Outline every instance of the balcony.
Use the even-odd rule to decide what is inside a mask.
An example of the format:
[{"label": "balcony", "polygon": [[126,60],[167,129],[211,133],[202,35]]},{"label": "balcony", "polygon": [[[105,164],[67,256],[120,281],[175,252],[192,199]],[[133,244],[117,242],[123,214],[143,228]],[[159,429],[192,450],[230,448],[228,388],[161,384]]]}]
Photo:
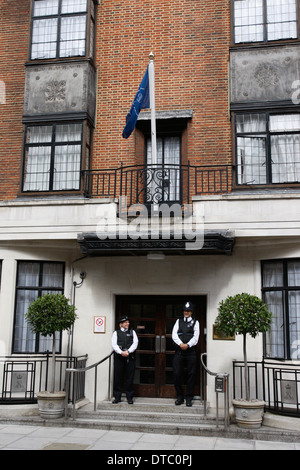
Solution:
[{"label": "balcony", "polygon": [[[228,165],[220,165],[200,166],[167,164],[163,165],[142,165],[126,166],[122,165],[118,168],[114,169],[92,170],[83,172],[84,190],[85,197],[96,198],[126,198],[120,202],[116,219],[100,219],[104,225],[97,224],[97,232],[81,232],[77,238],[82,253],[86,255],[101,256],[144,256],[158,252],[162,255],[212,254],[222,254],[231,255],[235,239],[229,234],[222,233],[218,230],[204,232],[203,219],[199,213],[199,221],[187,205],[192,203],[192,198],[197,195],[226,194],[231,190],[232,166]],[[143,221],[137,232],[132,235],[131,228],[124,222],[128,215],[136,217],[138,211]],[[187,234],[189,222],[194,233]],[[127,207],[135,208],[132,213],[127,212]],[[151,224],[147,219],[151,215]],[[181,205],[185,205],[183,213]],[[146,213],[142,210],[146,207]]]},{"label": "balcony", "polygon": [[146,205],[166,203],[170,205],[175,203],[182,204],[187,204],[192,202],[192,196],[198,195],[217,194],[228,193],[231,187],[232,175],[232,165],[210,165],[203,166],[164,164],[165,165],[141,165],[125,166],[121,163],[120,167],[112,169],[86,170],[82,172],[83,176],[83,181],[84,195],[89,198],[102,197],[116,198],[126,196],[128,205],[141,203]]}]

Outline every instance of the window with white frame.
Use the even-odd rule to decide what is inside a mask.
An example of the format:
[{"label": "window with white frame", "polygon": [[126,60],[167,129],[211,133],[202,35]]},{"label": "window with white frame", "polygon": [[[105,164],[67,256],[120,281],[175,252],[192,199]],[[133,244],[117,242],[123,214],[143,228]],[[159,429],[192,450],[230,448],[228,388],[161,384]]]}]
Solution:
[{"label": "window with white frame", "polygon": [[86,56],[93,57],[94,50],[95,13],[94,0],[34,0],[32,10],[31,59],[48,59],[78,56]]},{"label": "window with white frame", "polygon": [[233,17],[234,43],[265,42],[283,39],[294,39],[298,38],[298,0],[233,0]]},{"label": "window with white frame", "polygon": [[[49,336],[46,337],[33,333],[25,319],[29,305],[40,296],[50,293],[64,294],[64,263],[58,262],[49,262],[19,261],[18,264],[16,290],[15,317],[14,325],[13,346],[13,353],[42,353],[52,350],[52,338]],[[56,349],[60,352],[60,335],[57,335]]]},{"label": "window with white frame", "polygon": [[264,112],[250,112],[248,113],[237,113],[235,117],[236,145],[236,162],[237,184],[244,185],[288,184],[300,182],[300,113],[289,113],[283,114]]},{"label": "window with white frame", "polygon": [[262,264],[262,282],[263,298],[273,316],[272,326],[265,338],[265,356],[271,358],[300,360],[300,259],[291,259],[289,260],[280,260],[264,261]]},{"label": "window with white frame", "polygon": [[[46,125],[28,125],[25,132],[25,149],[23,179],[23,192],[60,191],[67,191],[80,190],[81,173],[82,165],[83,131],[84,125],[81,121],[76,123],[58,123]],[[84,160],[86,161],[90,143],[87,138],[85,147]],[[85,135],[90,135],[90,132],[86,132]]]}]

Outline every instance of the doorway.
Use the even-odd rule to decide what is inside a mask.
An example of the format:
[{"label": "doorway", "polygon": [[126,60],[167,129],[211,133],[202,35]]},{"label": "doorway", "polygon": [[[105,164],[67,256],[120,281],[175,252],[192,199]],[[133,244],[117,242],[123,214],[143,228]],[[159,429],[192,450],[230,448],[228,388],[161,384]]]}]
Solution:
[{"label": "doorway", "polygon": [[146,202],[149,203],[173,203],[181,201],[181,174],[182,170],[180,165],[181,157],[180,153],[181,145],[181,140],[179,135],[172,136],[157,137],[157,161],[154,165],[152,159],[151,139],[147,139],[147,187],[146,192],[147,198]]},{"label": "doorway", "polygon": [[205,392],[200,370],[200,354],[206,352],[206,296],[116,296],[116,328],[118,328],[118,319],[120,315],[127,314],[130,319],[130,327],[136,331],[139,339],[139,343],[136,355],[136,367],[134,385],[136,396],[151,397],[176,397],[174,386],[172,361],[175,351],[174,344],[172,340],[172,331],[175,321],[182,316],[184,302],[190,300],[194,305],[194,317],[200,322],[200,336],[197,348],[197,375],[195,391],[195,395],[203,399]]}]

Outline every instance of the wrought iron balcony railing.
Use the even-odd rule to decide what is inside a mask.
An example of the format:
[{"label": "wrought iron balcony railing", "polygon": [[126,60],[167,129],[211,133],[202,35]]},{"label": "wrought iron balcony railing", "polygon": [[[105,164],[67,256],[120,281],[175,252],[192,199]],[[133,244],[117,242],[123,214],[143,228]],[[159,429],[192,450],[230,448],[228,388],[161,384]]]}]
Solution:
[{"label": "wrought iron balcony railing", "polygon": [[176,203],[190,203],[192,195],[197,195],[227,193],[231,187],[232,173],[232,169],[231,165],[220,165],[200,166],[167,164],[161,165],[143,165],[125,166],[121,165],[119,168],[109,169],[89,170],[83,171],[84,193],[86,197],[104,197],[117,198],[123,196],[127,196],[127,202],[131,205],[137,203],[147,204]]}]

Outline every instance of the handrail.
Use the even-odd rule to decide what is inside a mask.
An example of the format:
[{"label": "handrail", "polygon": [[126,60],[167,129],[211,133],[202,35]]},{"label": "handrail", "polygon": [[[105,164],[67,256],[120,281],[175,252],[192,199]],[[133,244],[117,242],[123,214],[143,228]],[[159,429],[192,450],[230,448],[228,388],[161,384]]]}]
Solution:
[{"label": "handrail", "polygon": [[[110,388],[111,366],[111,357],[115,351],[113,351],[104,358],[89,366],[82,368],[66,368],[66,391],[65,412],[65,416],[67,419],[68,409],[68,400],[70,388],[71,379],[73,374],[85,372],[94,368],[95,370],[95,374],[94,397],[94,411],[96,411],[97,384],[97,367],[103,363],[107,360],[109,360],[109,370],[108,391],[108,395],[110,395]],[[72,402],[73,400],[73,419],[75,419],[75,401],[73,397]],[[74,379],[73,382],[73,391],[72,396],[74,397]]]},{"label": "handrail", "polygon": [[[202,366],[205,371],[210,375],[216,376],[217,374],[210,371],[209,370],[205,364],[204,365],[203,359],[204,355],[206,358],[207,354],[208,353],[202,353],[200,357],[201,363]],[[206,393],[205,391],[204,398],[204,414],[206,417],[207,413],[207,404]],[[203,376],[205,377],[205,390],[207,385],[206,377],[207,376]]]},{"label": "handrail", "polygon": [[95,367],[96,367],[107,360],[112,355],[114,351],[113,350],[110,354],[103,359],[99,361],[98,362],[84,368],[67,368],[66,371],[69,372],[84,372],[89,370]]},{"label": "handrail", "polygon": [[[207,356],[207,353],[202,353],[200,357],[201,362],[202,366],[207,373],[212,376],[222,378],[225,383],[223,392],[224,394],[224,428],[228,430],[229,424],[229,419],[230,421],[229,414],[229,373],[222,372],[218,373],[210,371],[204,363],[203,360],[203,356]],[[216,424],[218,429],[219,410],[218,397],[220,390],[216,387],[215,392],[216,390]],[[206,417],[207,409],[206,398],[205,396],[204,405],[204,413]]]},{"label": "handrail", "polygon": [[205,168],[231,168],[234,166],[231,164],[205,164],[201,165],[183,164],[179,163],[179,164],[174,163],[154,164],[144,164],[122,165],[122,162],[121,165],[117,167],[109,168],[104,167],[102,168],[94,168],[86,170],[81,170],[82,174],[89,173],[98,172],[107,171],[105,172],[114,171],[121,171],[138,168],[153,168],[157,169],[162,167],[181,168],[188,168],[192,169]]},{"label": "handrail", "polygon": [[230,375],[226,372],[211,372],[204,363],[202,359],[203,356],[207,356],[207,353],[202,353],[201,356],[201,362],[203,367],[209,375],[216,376],[227,376]]},{"label": "handrail", "polygon": [[215,372],[211,372],[204,363],[203,360],[203,356],[207,356],[207,353],[202,353],[201,356],[201,363],[206,372],[210,375],[215,376],[219,375],[219,374]]}]

